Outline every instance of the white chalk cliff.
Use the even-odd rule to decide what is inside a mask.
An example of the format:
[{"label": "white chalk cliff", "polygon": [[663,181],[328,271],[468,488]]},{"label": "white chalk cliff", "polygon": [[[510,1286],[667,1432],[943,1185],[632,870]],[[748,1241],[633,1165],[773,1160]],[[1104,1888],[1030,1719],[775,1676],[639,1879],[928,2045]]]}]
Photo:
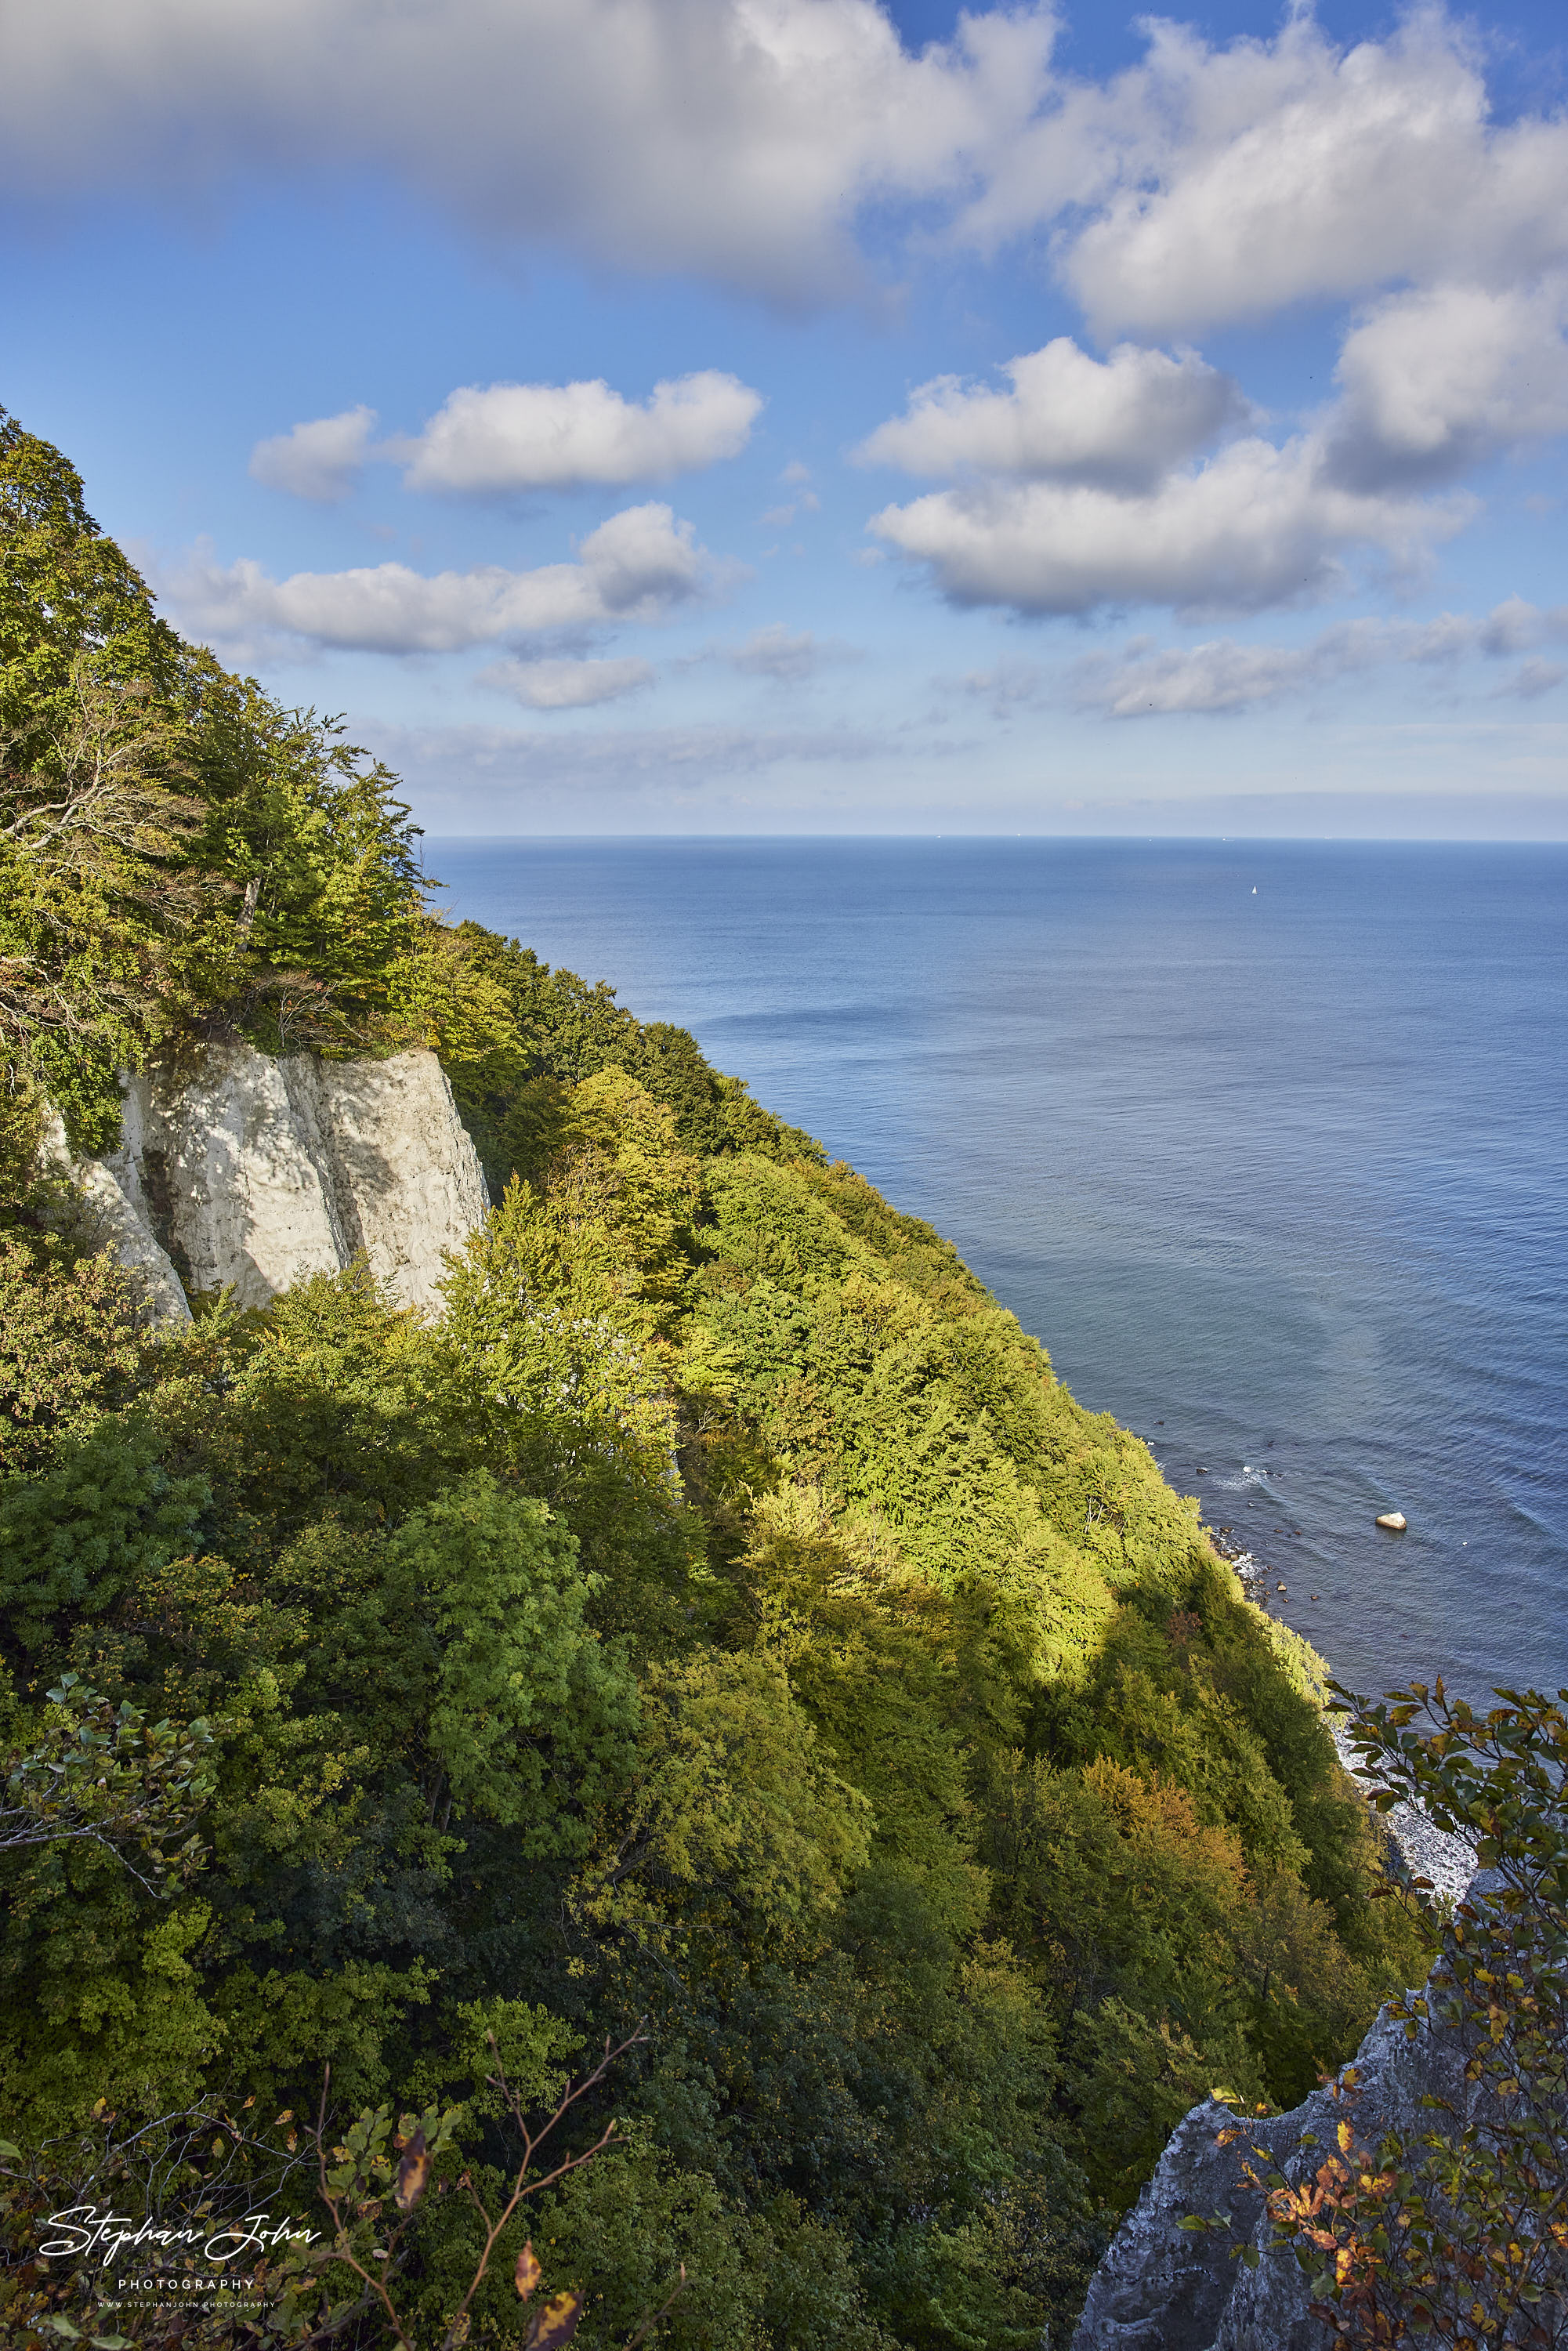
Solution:
[{"label": "white chalk cliff", "polygon": [[[339,1271],[361,1253],[401,1304],[435,1307],[444,1250],[455,1249],[488,1210],[482,1167],[435,1055],[408,1050],[377,1061],[323,1062],[308,1054],[275,1060],[246,1045],[207,1046],[193,1067],[176,1074],[146,1073],[125,1081],[121,1145],[105,1159],[70,1161],[86,1228],[136,1275],[158,1320],[188,1319],[188,1293],[228,1287],[240,1306],[260,1305],[307,1275]],[[56,1132],[55,1156],[66,1158],[63,1134]]]}]

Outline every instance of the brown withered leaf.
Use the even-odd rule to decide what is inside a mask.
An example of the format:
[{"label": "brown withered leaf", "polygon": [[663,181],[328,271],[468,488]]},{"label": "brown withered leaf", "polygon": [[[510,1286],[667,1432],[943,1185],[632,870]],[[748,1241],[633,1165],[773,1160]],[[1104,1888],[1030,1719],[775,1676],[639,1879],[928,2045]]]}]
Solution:
[{"label": "brown withered leaf", "polygon": [[526,2301],[538,2284],[541,2274],[541,2268],[533,2252],[530,2239],[524,2246],[517,2257],[515,2271],[515,2283],[519,2296]]},{"label": "brown withered leaf", "polygon": [[400,2161],[394,2191],[394,2199],[400,2210],[405,2213],[412,2211],[423,2194],[428,2183],[431,2163],[423,2130],[417,2128]]},{"label": "brown withered leaf", "polygon": [[536,2313],[525,2338],[525,2351],[558,2351],[558,2346],[567,2344],[575,2335],[582,2312],[582,2296],[570,2290],[554,2296]]}]

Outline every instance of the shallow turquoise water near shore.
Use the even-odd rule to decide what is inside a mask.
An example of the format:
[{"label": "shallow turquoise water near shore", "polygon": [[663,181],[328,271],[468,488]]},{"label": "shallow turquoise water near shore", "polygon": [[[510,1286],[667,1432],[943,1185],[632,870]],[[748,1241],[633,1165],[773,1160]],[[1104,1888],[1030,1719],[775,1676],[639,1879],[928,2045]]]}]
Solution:
[{"label": "shallow turquoise water near shore", "polygon": [[[519,936],[549,960],[612,982],[632,1010],[692,1028],[713,1061],[945,1233],[1050,1352],[1073,1392],[1145,1435],[1175,1484],[1269,1565],[1273,1604],[1363,1690],[1439,1669],[1472,1698],[1499,1682],[1568,1683],[1568,849],[960,840],[798,841],[429,841],[448,908]],[[1395,1506],[1410,1519],[1405,1537],[1381,1535],[1372,1520]]]}]

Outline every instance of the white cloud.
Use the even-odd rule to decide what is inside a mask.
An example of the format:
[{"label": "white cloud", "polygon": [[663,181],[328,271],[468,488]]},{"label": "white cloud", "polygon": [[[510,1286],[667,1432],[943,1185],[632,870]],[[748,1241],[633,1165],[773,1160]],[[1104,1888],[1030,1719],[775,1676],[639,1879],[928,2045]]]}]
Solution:
[{"label": "white cloud", "polygon": [[[1333,684],[1349,674],[1396,664],[1448,668],[1476,653],[1499,659],[1531,646],[1568,642],[1568,606],[1544,611],[1514,598],[1482,619],[1448,612],[1426,623],[1365,618],[1335,625],[1301,646],[1257,645],[1222,638],[1186,647],[1158,647],[1148,638],[1132,641],[1119,656],[1091,655],[1071,665],[1067,682],[1077,706],[1117,718],[1184,714],[1228,714]],[[1559,664],[1539,661],[1525,664],[1500,692],[1531,697],[1549,691],[1568,674]]]},{"label": "white cloud", "polygon": [[690,472],[736,455],[745,447],[763,397],[729,374],[706,370],[657,383],[647,402],[629,402],[601,379],[566,384],[509,383],[456,389],[417,438],[391,444],[390,453],[406,460],[405,484],[413,489],[474,493],[624,485]]},{"label": "white cloud", "polygon": [[1243,644],[1231,640],[1216,640],[1191,647],[1150,651],[1136,643],[1120,661],[1093,656],[1075,665],[1071,681],[1076,705],[1116,717],[1201,713],[1232,713],[1341,677],[1353,670],[1373,666],[1383,657],[1375,622],[1373,639],[1356,635],[1354,626],[1333,632],[1306,648]]},{"label": "white cloud", "polygon": [[1482,625],[1479,640],[1480,650],[1493,657],[1502,658],[1534,650],[1552,642],[1568,643],[1568,604],[1543,611],[1516,595],[1496,607]]},{"label": "white cloud", "polygon": [[1341,410],[1332,423],[1327,462],[1337,478],[1359,488],[1448,479],[1496,450],[1568,431],[1568,278],[1557,275],[1528,288],[1443,285],[1394,297],[1354,329],[1342,350],[1337,372],[1344,390]]},{"label": "white cloud", "polygon": [[860,659],[857,650],[836,640],[821,640],[808,632],[792,632],[781,622],[757,629],[742,644],[721,651],[719,657],[730,666],[746,674],[762,676],[782,684],[801,684],[823,666]]},{"label": "white cloud", "polygon": [[631,656],[620,659],[511,661],[496,664],[478,674],[477,683],[507,693],[528,707],[542,710],[574,709],[596,705],[622,697],[653,683],[655,672],[647,661]]},{"label": "white cloud", "polygon": [[764,729],[708,724],[649,728],[625,726],[563,729],[489,727],[474,725],[426,727],[355,719],[355,732],[425,797],[444,788],[464,802],[485,801],[494,791],[554,786],[612,796],[638,797],[658,787],[707,790],[779,768],[856,765],[885,757],[889,747],[884,732],[844,726]]},{"label": "white cloud", "polygon": [[876,0],[52,0],[12,13],[0,102],[4,185],[32,197],[152,191],[207,202],[214,187],[241,187],[259,171],[389,172],[496,238],[545,239],[615,267],[692,271],[788,302],[846,291],[860,280],[850,231],[868,201],[955,192],[1025,122],[1042,86],[1054,28],[1050,8],[1036,5],[963,19],[953,41],[911,57]]},{"label": "white cloud", "polygon": [[786,302],[840,296],[864,283],[852,233],[866,207],[918,206],[922,227],[986,249],[1055,229],[1055,259],[1099,336],[1166,340],[1220,320],[1260,318],[1293,302],[1347,299],[1406,282],[1515,283],[1568,259],[1568,120],[1537,117],[1494,124],[1473,36],[1435,5],[1416,8],[1392,36],[1340,47],[1300,8],[1274,37],[1211,46],[1189,28],[1155,19],[1143,61],[1102,84],[1052,73],[1055,10],[1044,0],[966,12],[952,40],[910,55],[877,0],[92,0],[12,9],[0,99],[0,184],[30,199],[166,193],[202,205],[267,173],[387,173],[495,240],[541,240],[617,268],[693,272]]},{"label": "white cloud", "polygon": [[1522,699],[1534,699],[1554,689],[1568,679],[1568,665],[1537,660],[1523,664],[1498,692]]},{"label": "white cloud", "polygon": [[667,505],[651,504],[622,510],[580,541],[576,560],[517,573],[494,565],[426,577],[398,562],[331,573],[300,573],[275,581],[250,558],[222,568],[204,550],[167,582],[168,594],[188,631],[227,643],[251,645],[277,638],[298,637],[319,646],[394,653],[448,653],[480,643],[608,622],[655,622],[701,591],[711,574],[706,551],[695,544],[692,525],[676,521]]},{"label": "white cloud", "polygon": [[1060,233],[1058,264],[1097,333],[1165,338],[1223,321],[1261,318],[1294,302],[1351,298],[1401,279],[1468,278],[1492,284],[1528,277],[1568,254],[1568,121],[1534,118],[1495,128],[1468,33],[1435,7],[1414,12],[1392,38],[1339,48],[1302,10],[1271,41],[1242,37],[1219,49],[1172,22],[1152,22],[1145,61],[1105,85],[1069,87],[996,158],[987,182],[965,213],[958,234],[988,246],[1087,206],[1090,217]]},{"label": "white cloud", "polygon": [[967,385],[955,376],[942,376],[916,389],[904,415],[881,424],[853,453],[861,463],[892,465],[916,475],[985,473],[1102,483],[1113,487],[1145,487],[1247,414],[1247,405],[1232,381],[1189,351],[1176,357],[1123,344],[1103,363],[1083,351],[1071,338],[1061,337],[1003,367],[1011,391]]},{"label": "white cloud", "polygon": [[258,442],[252,452],[248,469],[252,477],[262,484],[318,503],[336,503],[346,497],[353,487],[377,420],[375,410],[362,404],[332,416],[296,424],[288,433]]},{"label": "white cloud", "polygon": [[793,523],[799,514],[820,511],[820,499],[814,491],[806,489],[799,492],[792,501],[765,510],[759,519],[761,526],[777,528],[787,528]]},{"label": "white cloud", "polygon": [[999,661],[987,670],[967,673],[956,684],[966,695],[987,702],[994,717],[1009,719],[1019,709],[1038,705],[1045,697],[1048,672],[1038,663],[1011,658]]},{"label": "white cloud", "polygon": [[1402,565],[1420,559],[1433,538],[1458,527],[1463,508],[1356,493],[1323,477],[1317,443],[1303,437],[1281,449],[1251,437],[1233,444],[1196,472],[1171,475],[1143,496],[1119,496],[1094,486],[992,481],[940,491],[873,517],[870,528],[908,559],[925,564],[945,596],[959,605],[1000,604],[1029,614],[1082,614],[1105,605],[1153,603],[1186,612],[1250,611],[1319,596],[1343,580],[1346,551],[1370,546]]}]

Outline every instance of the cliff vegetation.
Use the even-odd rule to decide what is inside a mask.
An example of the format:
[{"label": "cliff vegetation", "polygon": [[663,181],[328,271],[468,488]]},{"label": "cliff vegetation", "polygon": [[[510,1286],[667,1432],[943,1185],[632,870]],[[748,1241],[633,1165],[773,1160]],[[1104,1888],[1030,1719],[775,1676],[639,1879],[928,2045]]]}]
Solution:
[{"label": "cliff vegetation", "polygon": [[[622,2346],[648,2319],[665,2351],[1020,2351],[1066,2340],[1099,2252],[1181,2115],[1218,2083],[1250,2106],[1292,2106],[1355,2047],[1383,1997],[1426,1973],[1425,1928],[1399,1903],[1372,1903],[1379,1855],[1312,1698],[1306,1657],[1252,1608],[1141,1442],[1065,1392],[1043,1352],[939,1238],[709,1067],[694,1040],[475,925],[439,919],[395,778],[173,635],[58,453],[7,421],[0,430],[0,1691],[10,1808],[0,1813],[0,2151],[11,2186],[0,2343],[44,2345],[53,2320],[137,2342],[517,2343]],[[37,1150],[46,1092],[84,1149],[113,1140],[119,1069],[179,1060],[219,1035],[334,1056],[434,1045],[481,1152],[496,1207],[452,1265],[439,1317],[397,1311],[360,1269],[243,1314],[211,1301],[187,1332],[150,1336],[115,1270],[85,1250]],[[77,2199],[170,2212],[267,2210],[322,2233],[268,2251],[259,2283],[165,2336],[113,2316],[92,2262],[37,2262],[38,2217]],[[470,2294],[486,2233],[543,2123],[610,2043],[620,2054],[563,2113]]]}]

